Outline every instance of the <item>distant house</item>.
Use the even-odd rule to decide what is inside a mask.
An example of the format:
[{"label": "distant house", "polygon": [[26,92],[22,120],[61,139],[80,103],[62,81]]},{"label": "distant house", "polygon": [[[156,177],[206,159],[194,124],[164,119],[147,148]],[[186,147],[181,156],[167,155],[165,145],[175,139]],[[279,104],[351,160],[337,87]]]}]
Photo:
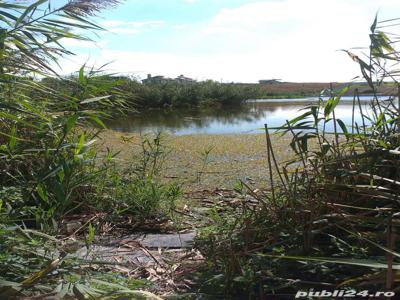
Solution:
[{"label": "distant house", "polygon": [[183,75],[181,75],[176,78],[174,79],[177,81],[183,83],[191,83],[195,82],[195,80],[191,78],[186,77]]},{"label": "distant house", "polygon": [[150,75],[152,74],[148,74],[146,79],[143,79],[142,82],[144,84],[162,84],[173,81],[181,83],[192,83],[196,82],[194,79],[186,77],[183,75],[181,75],[177,77],[174,79],[168,78],[161,75],[153,76]]},{"label": "distant house", "polygon": [[151,74],[148,74],[146,79],[143,79],[142,82],[144,84],[160,84],[167,83],[167,82],[172,80],[172,79],[164,77],[165,76],[159,75],[155,76],[151,76]]},{"label": "distant house", "polygon": [[259,80],[259,84],[279,84],[281,80],[282,79],[268,79],[264,80]]}]

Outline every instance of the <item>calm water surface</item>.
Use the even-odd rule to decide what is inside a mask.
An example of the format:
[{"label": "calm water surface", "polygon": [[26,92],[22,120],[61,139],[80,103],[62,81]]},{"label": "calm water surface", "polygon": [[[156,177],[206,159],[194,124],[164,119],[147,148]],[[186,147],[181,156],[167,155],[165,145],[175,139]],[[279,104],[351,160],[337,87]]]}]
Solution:
[{"label": "calm water surface", "polygon": [[[302,113],[302,109],[306,105],[316,101],[316,99],[310,98],[305,99],[272,99],[250,100],[242,107],[236,108],[190,110],[153,110],[127,116],[108,122],[108,126],[112,129],[124,132],[140,132],[140,133],[164,131],[178,135],[195,134],[234,134],[261,133],[265,123],[270,127],[279,126]],[[352,97],[343,97],[340,104],[336,107],[336,117],[341,119],[346,124],[351,124],[352,112]],[[370,97],[365,96],[361,98],[363,110],[369,112],[369,107]],[[356,113],[355,120],[361,126],[361,117]],[[327,125],[327,130],[332,130],[333,125],[331,121]]]}]

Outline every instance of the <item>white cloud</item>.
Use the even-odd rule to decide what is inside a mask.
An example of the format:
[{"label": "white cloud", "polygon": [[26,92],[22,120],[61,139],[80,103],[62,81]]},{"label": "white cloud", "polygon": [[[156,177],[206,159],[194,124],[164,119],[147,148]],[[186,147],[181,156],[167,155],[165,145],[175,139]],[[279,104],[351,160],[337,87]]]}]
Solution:
[{"label": "white cloud", "polygon": [[[368,25],[365,29],[365,24],[372,21],[366,12],[367,6],[357,4],[358,1],[344,0],[333,0],[329,1],[311,0],[285,0],[281,1],[261,1],[248,4],[232,9],[224,9],[211,20],[203,30],[205,34],[235,33],[236,34],[264,34],[266,38],[271,35],[283,34],[285,39],[287,34],[295,33],[296,35],[300,33],[303,38],[308,38],[313,35],[315,39],[331,34],[335,34],[335,38],[339,35],[367,30],[368,30]],[[358,38],[356,35],[351,38]]]},{"label": "white cloud", "polygon": [[214,47],[221,53],[225,51],[236,53],[239,60],[253,62],[252,69],[238,61],[234,63],[241,66],[241,75],[245,78],[254,78],[250,73],[266,78],[281,78],[285,80],[310,81],[320,81],[349,80],[359,74],[357,66],[350,61],[345,55],[337,50],[368,45],[369,28],[374,16],[380,5],[389,11],[392,4],[400,8],[398,4],[393,1],[347,0],[333,0],[329,1],[311,0],[285,0],[281,1],[260,1],[248,4],[232,9],[224,9],[202,28],[203,41],[212,41]]},{"label": "white cloud", "polygon": [[[332,0],[328,1],[314,0],[275,0],[254,2],[231,9],[223,9],[211,19],[199,25],[178,24],[171,28],[185,30],[174,38],[168,50],[160,51],[137,52],[134,48],[121,51],[103,49],[98,56],[93,57],[91,61],[112,62],[109,67],[111,71],[116,72],[145,74],[149,73],[173,76],[181,74],[200,79],[209,78],[217,80],[255,82],[260,79],[269,78],[280,78],[286,81],[347,81],[360,74],[358,66],[349,59],[346,54],[336,50],[368,45],[369,27],[377,10],[380,9],[381,16],[384,20],[400,9],[399,1],[389,0]],[[117,20],[112,20],[102,24],[109,30],[122,33],[150,30],[165,25],[163,21],[130,22]],[[78,65],[68,62],[64,68],[76,70]]]}]

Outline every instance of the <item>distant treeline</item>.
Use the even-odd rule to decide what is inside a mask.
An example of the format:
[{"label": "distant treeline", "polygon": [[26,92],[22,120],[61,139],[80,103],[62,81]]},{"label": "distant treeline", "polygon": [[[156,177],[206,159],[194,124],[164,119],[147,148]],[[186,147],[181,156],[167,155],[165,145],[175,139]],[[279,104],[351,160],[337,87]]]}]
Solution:
[{"label": "distant treeline", "polygon": [[[135,79],[128,77],[98,76],[94,76],[88,78],[97,91],[91,91],[91,95],[102,96],[106,96],[105,91],[112,88],[120,98],[123,98],[127,106],[137,109],[157,108],[196,107],[210,107],[237,106],[249,99],[259,98],[262,93],[262,91],[258,85],[250,84],[222,83],[210,80],[198,82],[186,82],[172,81],[161,83],[150,83],[144,84]],[[64,80],[53,78],[47,78],[41,81],[47,86],[55,90],[60,91],[69,96],[75,96],[81,92],[81,83],[78,76],[72,76]]]}]

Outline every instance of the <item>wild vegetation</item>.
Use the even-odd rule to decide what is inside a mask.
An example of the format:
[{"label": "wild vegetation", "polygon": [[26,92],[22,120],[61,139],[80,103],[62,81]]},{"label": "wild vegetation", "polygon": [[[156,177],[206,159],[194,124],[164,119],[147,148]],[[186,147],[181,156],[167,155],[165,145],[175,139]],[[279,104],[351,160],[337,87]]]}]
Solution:
[{"label": "wild vegetation", "polygon": [[[77,244],[67,237],[60,237],[62,221],[69,215],[81,212],[101,212],[106,214],[108,223],[115,217],[129,216],[138,224],[150,218],[164,218],[180,193],[177,185],[162,185],[158,179],[158,171],[163,155],[160,138],[143,140],[141,157],[125,168],[117,167],[114,153],[109,152],[105,157],[99,157],[94,146],[103,125],[101,118],[107,113],[126,109],[126,102],[113,84],[103,82],[97,72],[81,67],[73,93],[65,93],[60,89],[43,84],[46,80],[32,80],[32,76],[54,79],[57,75],[52,68],[61,56],[71,54],[58,42],[64,38],[87,39],[83,36],[75,34],[73,30],[89,31],[101,29],[88,18],[103,8],[113,6],[117,1],[66,1],[63,5],[54,7],[52,1],[40,0],[29,4],[0,2],[0,200],[0,299],[22,298],[27,296],[48,295],[63,298],[83,299],[87,297],[108,299],[129,295],[137,298],[156,297],[135,288],[146,283],[123,278],[115,281],[115,274],[108,274],[110,269],[91,261],[67,255],[76,249]],[[91,218],[80,230],[86,231],[85,242],[87,249],[94,242],[96,229]]]},{"label": "wild vegetation", "polygon": [[[210,267],[203,291],[216,297],[240,299],[268,299],[267,295],[274,295],[280,299],[291,299],[298,290],[307,291],[312,288],[320,290],[344,289],[349,291],[348,295],[365,296],[368,291],[383,291],[398,292],[396,271],[399,267],[397,250],[400,244],[396,233],[399,229],[399,120],[399,99],[393,95],[382,101],[378,101],[377,90],[383,81],[398,89],[397,71],[387,67],[399,61],[400,57],[389,34],[380,29],[394,24],[396,20],[379,23],[375,18],[370,34],[371,44],[365,61],[355,54],[347,52],[360,67],[362,75],[374,95],[371,114],[366,114],[361,105],[357,88],[354,92],[352,124],[345,124],[335,112],[335,108],[350,87],[343,88],[338,94],[329,89],[330,99],[325,101],[321,98],[319,103],[305,107],[302,114],[278,128],[269,128],[265,124],[269,169],[270,187],[267,193],[260,196],[251,191],[246,191],[259,200],[259,205],[245,204],[221,215],[216,208],[213,216],[215,224],[203,230],[198,246],[208,259]],[[277,129],[279,134],[289,134],[293,136],[290,145],[297,155],[293,160],[278,163],[271,140],[271,129]],[[334,132],[328,132],[325,128],[328,123],[334,123]],[[362,116],[361,125],[353,120],[356,113]]]},{"label": "wild vegetation", "polygon": [[[97,74],[96,80],[101,81],[101,85],[112,86],[117,90],[119,94],[124,95],[125,103],[130,110],[141,110],[151,108],[187,108],[210,107],[237,106],[242,104],[245,100],[257,98],[260,94],[260,90],[258,86],[232,83],[222,83],[210,80],[197,82],[181,82],[172,80],[160,83],[149,83],[143,84],[133,77],[102,75]],[[79,88],[79,76],[73,75],[62,80],[55,78],[45,79],[41,82],[48,87],[61,91],[66,95],[75,96]],[[95,96],[102,96],[105,91],[99,90]]]}]

